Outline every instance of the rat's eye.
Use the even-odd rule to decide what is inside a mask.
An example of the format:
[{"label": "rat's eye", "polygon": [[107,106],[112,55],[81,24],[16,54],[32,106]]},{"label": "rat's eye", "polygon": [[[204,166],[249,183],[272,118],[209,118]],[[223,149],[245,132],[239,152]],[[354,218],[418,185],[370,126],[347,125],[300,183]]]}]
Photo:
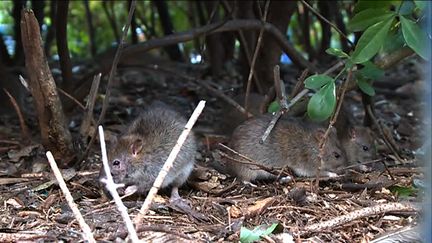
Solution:
[{"label": "rat's eye", "polygon": [[340,154],[336,152],[333,153],[335,158],[337,159],[340,158]]},{"label": "rat's eye", "polygon": [[364,151],[368,151],[369,149],[369,147],[364,145],[363,147],[362,147]]},{"label": "rat's eye", "polygon": [[112,162],[113,166],[119,166],[120,165],[120,161],[119,160],[115,160]]}]

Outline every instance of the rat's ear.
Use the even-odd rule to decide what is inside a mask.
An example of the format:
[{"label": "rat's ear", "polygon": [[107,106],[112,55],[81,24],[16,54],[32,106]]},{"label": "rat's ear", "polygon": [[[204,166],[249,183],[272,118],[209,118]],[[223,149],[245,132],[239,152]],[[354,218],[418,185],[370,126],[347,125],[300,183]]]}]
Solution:
[{"label": "rat's ear", "polygon": [[139,138],[136,138],[130,146],[130,150],[133,156],[137,156],[143,148],[143,140]]},{"label": "rat's ear", "polygon": [[326,130],[323,128],[318,128],[315,132],[314,136],[317,141],[321,141],[321,140],[324,136]]}]

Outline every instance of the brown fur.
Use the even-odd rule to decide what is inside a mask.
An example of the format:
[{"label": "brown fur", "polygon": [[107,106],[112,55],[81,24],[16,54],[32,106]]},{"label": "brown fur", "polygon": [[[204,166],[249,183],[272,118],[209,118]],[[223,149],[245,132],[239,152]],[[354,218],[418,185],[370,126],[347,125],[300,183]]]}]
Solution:
[{"label": "brown fur", "polygon": [[[162,103],[158,103],[151,106],[138,117],[119,138],[110,149],[108,156],[111,172],[116,183],[123,183],[127,186],[136,186],[139,193],[147,192],[151,187],[180,135],[184,128],[186,121],[182,116]],[[171,169],[162,184],[162,188],[169,186],[178,187],[185,183],[193,168],[197,149],[196,140],[193,133],[190,133],[179,153]],[[99,177],[104,177],[104,171],[102,167]]]},{"label": "brown fur", "polygon": [[[249,120],[238,127],[234,132],[229,145],[235,150],[240,153],[267,167],[278,168],[288,167],[293,170],[296,175],[309,177],[315,175],[318,166],[320,162],[319,157],[319,142],[325,131],[325,129],[317,125],[306,122],[296,118],[290,118],[284,117],[280,119],[267,139],[263,144],[258,143],[260,139],[267,127],[272,117],[266,114]],[[339,143],[335,129],[332,129],[324,148],[322,158],[324,163],[320,173],[325,176],[329,175],[338,168],[346,166],[346,157]],[[275,177],[269,173],[252,167],[252,166],[230,161],[227,166],[230,173],[242,180],[251,181],[258,179],[270,179]]]}]

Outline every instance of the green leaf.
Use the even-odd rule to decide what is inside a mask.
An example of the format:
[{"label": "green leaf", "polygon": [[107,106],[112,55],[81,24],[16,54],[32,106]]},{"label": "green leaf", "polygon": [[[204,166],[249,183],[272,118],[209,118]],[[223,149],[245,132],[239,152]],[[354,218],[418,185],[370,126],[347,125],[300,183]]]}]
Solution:
[{"label": "green leaf", "polygon": [[383,0],[378,1],[364,0],[359,0],[356,4],[354,9],[354,13],[357,13],[367,9],[374,9],[381,8],[390,9],[390,6],[395,5],[399,5],[401,1],[400,0],[388,1],[390,0],[382,1]]},{"label": "green leaf", "polygon": [[362,64],[364,67],[358,71],[361,73],[364,78],[369,79],[375,80],[379,79],[384,76],[384,72],[383,70],[378,68],[375,64],[370,61],[368,61]]},{"label": "green leaf", "polygon": [[323,86],[331,82],[334,82],[333,78],[329,77],[331,76],[321,74],[318,74],[310,76],[305,80],[305,87],[309,89],[317,90],[321,88]]},{"label": "green leaf", "polygon": [[372,9],[367,9],[356,14],[349,22],[347,26],[348,29],[355,32],[356,31],[362,31],[370,26],[371,26],[393,16],[395,16],[395,13],[386,9],[380,8],[370,8]]},{"label": "green leaf", "polygon": [[274,113],[280,110],[281,106],[280,108],[279,102],[275,100],[276,101],[271,102],[269,106],[268,107],[267,112],[270,113]]},{"label": "green leaf", "polygon": [[325,120],[330,117],[334,109],[336,104],[335,83],[333,82],[329,82],[316,93],[312,96],[308,104],[307,111],[308,115],[312,120],[320,122]]},{"label": "green leaf", "polygon": [[241,227],[240,234],[240,242],[245,243],[253,242],[256,241],[260,240],[261,236],[269,235],[270,234],[275,230],[278,225],[279,224],[275,223],[266,229],[262,229],[264,228],[261,226],[256,227],[254,230],[250,230],[244,227]]},{"label": "green leaf", "polygon": [[414,196],[417,192],[418,190],[412,187],[411,187],[393,186],[389,188],[391,192],[396,193],[399,197],[404,198],[411,197],[409,196]]},{"label": "green leaf", "polygon": [[428,61],[427,50],[427,42],[429,41],[425,31],[422,30],[414,21],[410,20],[403,16],[400,16],[400,18],[402,29],[403,36],[408,46],[420,56],[424,59]]},{"label": "green leaf", "polygon": [[361,91],[370,96],[374,96],[375,95],[375,91],[368,81],[360,75],[357,78],[357,83]]},{"label": "green leaf", "polygon": [[352,54],[352,58],[353,62],[357,64],[366,62],[372,58],[379,50],[382,46],[393,21],[394,16],[389,18],[368,28],[363,34],[360,38],[356,46],[354,53]]},{"label": "green leaf", "polygon": [[427,5],[427,1],[421,0],[414,0],[415,5],[422,11],[424,11],[426,9]]},{"label": "green leaf", "polygon": [[399,49],[406,45],[403,37],[402,32],[399,28],[396,32],[390,31],[385,41],[386,44],[384,45],[382,51],[386,53],[390,53],[394,52]]},{"label": "green leaf", "polygon": [[337,48],[329,48],[326,50],[326,54],[327,53],[334,56],[341,58],[347,58],[350,56],[341,50]]}]

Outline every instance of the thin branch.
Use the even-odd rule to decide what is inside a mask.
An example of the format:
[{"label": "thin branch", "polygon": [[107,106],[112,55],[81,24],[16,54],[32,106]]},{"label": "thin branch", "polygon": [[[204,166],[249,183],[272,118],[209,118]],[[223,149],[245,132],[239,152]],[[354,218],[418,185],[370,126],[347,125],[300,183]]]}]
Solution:
[{"label": "thin branch", "polygon": [[[246,111],[248,109],[249,95],[251,87],[252,79],[255,67],[257,57],[260,50],[264,32],[264,24],[260,29],[259,35],[257,41],[251,63],[250,68],[249,74],[248,76],[246,89],[245,102],[245,107]],[[270,0],[266,2],[264,15],[261,19],[262,23],[266,23],[267,16],[270,3]]]},{"label": "thin branch", "polygon": [[230,31],[247,30],[259,30],[262,28],[271,35],[280,46],[283,51],[289,56],[293,63],[303,68],[307,68],[313,73],[317,72],[317,68],[313,64],[309,62],[302,56],[299,53],[293,46],[286,37],[285,34],[280,31],[273,25],[269,23],[262,23],[262,21],[249,19],[243,20],[234,20],[215,23],[204,26],[187,31],[173,34],[165,37],[152,39],[142,43],[138,43],[137,45],[131,45],[125,48],[123,52],[124,57],[133,55],[137,52],[145,51],[156,48],[179,43],[189,41],[201,36],[210,34]]},{"label": "thin branch", "polygon": [[106,148],[103,128],[102,126],[98,126],[101,149],[103,166],[104,168],[106,178],[101,178],[101,182],[105,183],[106,187],[112,196],[122,217],[124,221],[130,237],[133,242],[139,242],[139,239],[135,230],[131,219],[128,213],[126,208],[117,192],[117,188],[120,187],[119,185],[114,183],[109,167]]},{"label": "thin branch", "polygon": [[416,212],[419,210],[414,205],[406,203],[401,203],[395,202],[397,203],[390,203],[374,205],[375,206],[360,209],[334,218],[323,222],[316,223],[311,225],[307,225],[303,230],[304,230],[303,234],[308,233],[321,231],[330,229],[353,221],[362,218],[371,216],[380,215],[385,213],[398,211],[409,212]]},{"label": "thin branch", "polygon": [[135,225],[139,225],[145,215],[148,211],[152,202],[154,199],[165,178],[172,166],[181,148],[192,128],[205,106],[205,101],[201,100],[195,109],[188,121],[183,131],[180,135],[174,147],[170,153],[162,168],[154,182],[152,187],[149,192],[138,214],[134,220]]},{"label": "thin branch", "polygon": [[91,125],[95,123],[93,115],[94,106],[95,104],[101,77],[101,73],[100,73],[96,75],[95,76],[92,83],[92,84],[88,97],[85,110],[86,110],[86,112],[82,120],[80,128],[80,135],[83,137],[87,137],[89,133]]},{"label": "thin branch", "polygon": [[[136,4],[136,0],[133,0],[131,3],[127,21],[125,27],[124,25],[123,33],[114,58],[111,70],[109,75],[104,102],[103,101],[102,109],[97,122],[97,126],[101,124],[104,118],[107,109],[109,104],[109,100],[113,81],[117,68],[118,63],[120,58],[127,35],[131,21],[135,8]],[[95,139],[97,132],[96,128],[93,133],[90,141],[85,152],[80,160],[81,161],[87,156]]]},{"label": "thin branch", "polygon": [[91,243],[96,242],[94,238],[91,230],[87,223],[86,223],[77,206],[74,201],[70,191],[69,191],[60,171],[58,168],[54,158],[51,152],[49,150],[46,154],[48,161],[55,176],[63,193],[68,204],[71,209],[81,228],[84,234],[84,239]]},{"label": "thin branch", "polygon": [[353,71],[351,68],[348,72],[347,78],[344,83],[337,101],[337,105],[336,110],[331,119],[329,123],[328,127],[325,132],[319,143],[319,154],[320,162],[318,166],[317,167],[316,175],[315,188],[319,188],[319,180],[321,168],[323,167],[324,162],[322,158],[322,156],[324,153],[324,146],[328,136],[329,136],[331,129],[336,121],[337,118],[342,105],[343,99],[349,83],[352,78],[352,75]]},{"label": "thin branch", "polygon": [[354,45],[354,43],[341,31],[338,27],[328,20],[323,16],[316,10],[311,6],[304,0],[301,0],[302,3],[318,17],[328,24],[329,25],[334,29],[344,38],[345,38],[352,48]]},{"label": "thin branch", "polygon": [[30,141],[30,134],[29,129],[24,120],[24,117],[18,104],[16,100],[4,87],[3,90],[9,98],[12,105],[19,119],[19,122],[21,130],[21,135],[24,142],[24,143],[28,144]]},{"label": "thin branch", "polygon": [[81,102],[80,102],[71,95],[67,93],[67,92],[62,89],[58,87],[57,86],[57,90],[65,96],[71,100],[79,106],[77,107],[79,107],[83,110],[85,110],[85,108]]}]

